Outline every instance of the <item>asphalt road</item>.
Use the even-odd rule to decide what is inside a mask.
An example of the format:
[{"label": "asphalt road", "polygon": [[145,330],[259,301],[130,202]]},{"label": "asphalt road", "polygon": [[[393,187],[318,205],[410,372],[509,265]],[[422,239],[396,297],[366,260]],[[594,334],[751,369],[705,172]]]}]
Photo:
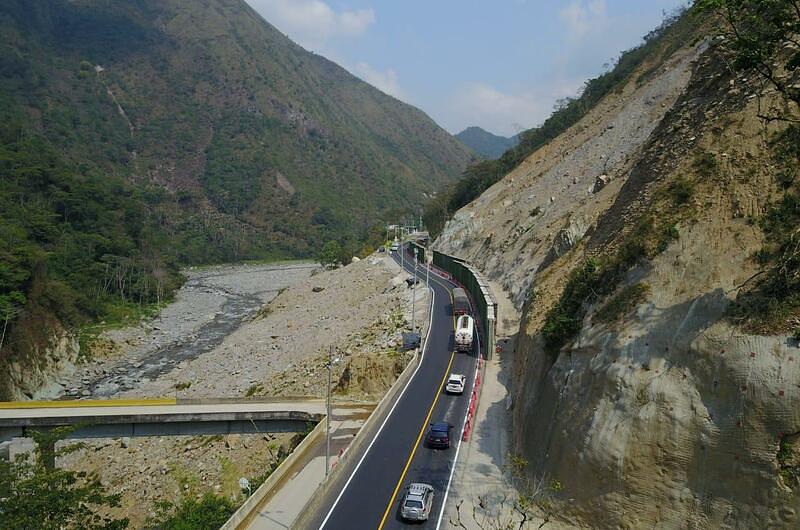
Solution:
[{"label": "asphalt road", "polygon": [[[452,314],[451,283],[431,273],[430,283],[434,293],[431,328],[419,367],[403,392],[362,459],[350,463],[337,479],[342,484],[336,484],[314,520],[313,527],[327,530],[382,529],[406,527],[400,516],[400,505],[406,486],[413,482],[425,482],[435,487],[435,498],[429,521],[415,528],[436,528],[443,509],[443,503],[461,434],[471,392],[478,354],[476,349],[471,353],[454,353],[454,318]],[[429,424],[436,421],[446,421],[453,425],[450,450],[429,449],[425,442]],[[462,396],[444,394],[444,381],[450,372],[466,374],[468,384]],[[425,288],[424,268],[417,272],[422,281],[416,288]],[[405,260],[406,269],[412,273],[414,258]]]}]

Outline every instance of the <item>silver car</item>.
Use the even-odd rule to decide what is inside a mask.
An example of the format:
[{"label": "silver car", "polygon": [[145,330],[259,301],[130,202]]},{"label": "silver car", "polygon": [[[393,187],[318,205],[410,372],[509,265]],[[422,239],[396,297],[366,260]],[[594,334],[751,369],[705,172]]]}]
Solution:
[{"label": "silver car", "polygon": [[413,521],[426,521],[429,517],[432,507],[434,495],[434,490],[433,486],[423,483],[411,483],[407,488],[401,507],[401,517],[406,520]]}]

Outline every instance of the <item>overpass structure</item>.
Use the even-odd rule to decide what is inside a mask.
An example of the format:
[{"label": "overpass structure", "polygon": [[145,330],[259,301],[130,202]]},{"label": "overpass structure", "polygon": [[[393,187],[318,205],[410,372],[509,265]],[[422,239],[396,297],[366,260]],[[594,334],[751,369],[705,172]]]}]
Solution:
[{"label": "overpass structure", "polygon": [[301,432],[307,430],[308,425],[320,422],[325,417],[325,402],[321,400],[293,401],[221,400],[204,402],[164,400],[119,400],[28,402],[0,403],[0,443],[19,437],[26,437],[31,430],[43,430],[70,425],[77,428],[68,435],[69,439],[84,438],[228,434],[232,433],[253,434],[268,432]]}]

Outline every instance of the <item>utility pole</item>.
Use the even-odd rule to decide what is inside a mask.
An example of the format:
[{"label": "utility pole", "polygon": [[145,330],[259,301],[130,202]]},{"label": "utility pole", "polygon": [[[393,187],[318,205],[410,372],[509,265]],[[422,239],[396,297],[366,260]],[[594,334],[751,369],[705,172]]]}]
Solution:
[{"label": "utility pole", "polygon": [[331,412],[331,386],[333,358],[333,346],[330,346],[329,352],[328,367],[327,398],[326,436],[325,470],[325,476],[328,477],[330,466],[329,467],[330,452],[330,434]]},{"label": "utility pole", "polygon": [[431,254],[429,253],[431,252],[429,247],[426,247],[425,251],[426,271],[426,288],[429,288],[429,276],[432,258]]}]

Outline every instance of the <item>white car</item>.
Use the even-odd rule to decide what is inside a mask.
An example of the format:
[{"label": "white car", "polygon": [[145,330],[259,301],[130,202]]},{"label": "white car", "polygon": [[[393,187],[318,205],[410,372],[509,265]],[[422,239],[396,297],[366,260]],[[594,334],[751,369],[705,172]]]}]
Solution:
[{"label": "white car", "polygon": [[428,520],[432,508],[434,495],[434,490],[433,486],[423,483],[412,483],[407,489],[401,505],[401,516],[404,520],[413,521],[424,521]]},{"label": "white car", "polygon": [[464,375],[460,374],[451,373],[448,378],[445,389],[446,389],[446,392],[456,394],[462,394],[464,390],[466,381],[466,377]]}]

